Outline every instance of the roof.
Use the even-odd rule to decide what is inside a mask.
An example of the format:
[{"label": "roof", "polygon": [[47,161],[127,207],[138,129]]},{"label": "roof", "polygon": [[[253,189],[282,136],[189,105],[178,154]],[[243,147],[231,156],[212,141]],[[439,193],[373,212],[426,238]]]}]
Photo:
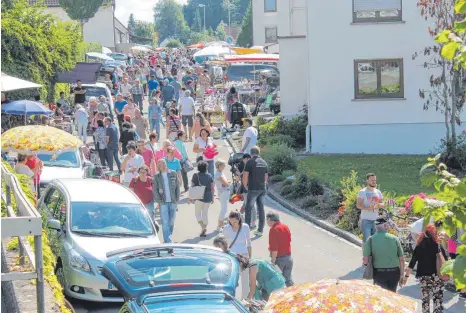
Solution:
[{"label": "roof", "polygon": [[140,204],[139,200],[135,194],[127,188],[120,184],[106,180],[94,179],[56,179],[55,182],[67,190],[70,197],[70,202],[94,202],[115,203]]},{"label": "roof", "polygon": [[[60,7],[59,0],[44,0],[45,5],[48,7]],[[102,5],[106,5],[113,2],[113,0],[104,0]],[[37,2],[39,2],[42,0],[29,0],[29,4],[31,5]]]},{"label": "roof", "polygon": [[94,63],[78,62],[73,70],[68,72],[64,72],[58,73],[57,78],[57,82],[70,83],[74,83],[78,80],[82,80],[82,83],[90,84],[94,84],[97,80],[102,64],[100,63]]}]

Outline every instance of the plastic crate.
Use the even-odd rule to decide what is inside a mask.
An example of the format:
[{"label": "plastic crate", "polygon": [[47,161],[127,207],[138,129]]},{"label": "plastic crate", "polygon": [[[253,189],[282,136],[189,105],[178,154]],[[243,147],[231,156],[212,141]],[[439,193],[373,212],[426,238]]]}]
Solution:
[{"label": "plastic crate", "polygon": [[118,183],[120,183],[120,175],[119,171],[110,171],[105,173],[104,174],[104,179]]}]

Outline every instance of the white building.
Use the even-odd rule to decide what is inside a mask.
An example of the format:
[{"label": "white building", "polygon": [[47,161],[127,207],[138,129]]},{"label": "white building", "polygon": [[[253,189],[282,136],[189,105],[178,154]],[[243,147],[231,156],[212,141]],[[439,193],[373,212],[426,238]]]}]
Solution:
[{"label": "white building", "polygon": [[[423,154],[431,152],[437,146],[445,133],[444,116],[432,108],[427,111],[423,109],[424,100],[419,98],[419,89],[429,89],[429,77],[432,73],[423,67],[424,58],[412,59],[413,53],[423,51],[425,47],[432,45],[433,40],[428,33],[428,24],[421,15],[415,1],[389,0],[353,0],[339,1],[337,7],[333,1],[308,1],[309,67],[309,116],[312,136],[312,153],[360,153]],[[461,119],[466,122],[466,113]]]},{"label": "white building", "polygon": [[[97,12],[94,17],[84,24],[83,32],[84,34],[84,41],[89,42],[96,42],[115,51],[119,43],[129,43],[130,36],[127,28],[116,18],[114,13],[115,9],[115,2],[112,0],[104,0],[104,4]],[[60,5],[58,0],[44,0],[46,7],[45,11],[59,18],[64,21],[69,21],[71,20],[68,15]],[[37,0],[31,0],[28,2],[32,3],[37,2]]]},{"label": "white building", "polygon": [[[268,53],[279,53],[278,38],[278,0],[251,0],[252,4],[253,26],[253,46],[263,46],[268,47]],[[285,2],[284,0],[279,2]]]}]

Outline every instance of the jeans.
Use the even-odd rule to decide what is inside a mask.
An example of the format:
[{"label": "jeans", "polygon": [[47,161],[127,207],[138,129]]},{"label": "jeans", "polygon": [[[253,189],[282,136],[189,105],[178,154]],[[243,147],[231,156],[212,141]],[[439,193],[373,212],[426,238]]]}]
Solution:
[{"label": "jeans", "polygon": [[147,209],[151,219],[154,221],[155,219],[155,208],[154,201],[149,202],[151,203],[144,204],[144,207]]},{"label": "jeans", "polygon": [[374,284],[391,291],[396,292],[398,283],[399,283],[400,277],[400,269],[398,268],[382,269],[378,269],[374,268],[373,277]]},{"label": "jeans", "polygon": [[187,172],[184,169],[182,165],[181,176],[182,174],[183,185],[186,192],[189,188],[189,184]]},{"label": "jeans", "polygon": [[107,150],[108,149],[98,149],[99,158],[101,163],[101,166],[106,166]]},{"label": "jeans", "polygon": [[290,255],[284,255],[276,258],[276,264],[280,269],[286,281],[286,286],[289,287],[294,285],[294,283],[292,279],[293,259]]},{"label": "jeans", "polygon": [[[255,204],[254,202],[251,212],[251,225],[248,225],[252,228],[253,227],[257,227],[257,209]],[[245,209],[247,201],[247,193],[243,193],[244,202],[243,203],[243,207],[244,211],[242,212],[245,212]]]},{"label": "jeans", "polygon": [[176,214],[176,210],[177,206],[176,203],[170,203],[162,203],[160,209],[160,213],[162,225],[162,229],[164,241],[166,243],[172,243],[172,237],[174,226]]},{"label": "jeans", "polygon": [[139,94],[133,94],[133,99],[134,103],[138,105],[141,112],[142,114],[143,110],[143,95]]},{"label": "jeans", "polygon": [[124,121],[124,114],[118,114],[117,117],[119,127],[120,133],[121,135],[122,125]]},{"label": "jeans", "polygon": [[215,176],[215,161],[213,160],[208,160],[206,161],[208,165],[208,173],[211,174],[212,178],[216,177]]},{"label": "jeans", "polygon": [[159,119],[152,119],[150,120],[150,124],[151,134],[154,130],[155,128],[156,132],[156,133],[159,137],[160,135],[160,126],[161,120]]},{"label": "jeans", "polygon": [[121,164],[120,159],[118,153],[118,149],[117,147],[113,148],[107,146],[107,158],[108,166],[110,171],[113,171],[113,164],[114,158],[117,165],[118,170],[120,171],[121,169]]},{"label": "jeans", "polygon": [[374,220],[370,220],[362,219],[361,222],[361,231],[363,235],[363,243],[365,243],[369,237],[375,234],[375,222]]},{"label": "jeans", "polygon": [[249,190],[248,193],[245,210],[245,220],[246,224],[251,225],[252,210],[255,203],[256,203],[257,210],[259,219],[258,232],[263,232],[265,222],[264,199],[266,194],[266,190]]},{"label": "jeans", "polygon": [[78,138],[79,138],[84,142],[82,143],[86,143],[87,139],[87,128],[88,124],[86,123],[79,123],[77,124],[78,134]]}]

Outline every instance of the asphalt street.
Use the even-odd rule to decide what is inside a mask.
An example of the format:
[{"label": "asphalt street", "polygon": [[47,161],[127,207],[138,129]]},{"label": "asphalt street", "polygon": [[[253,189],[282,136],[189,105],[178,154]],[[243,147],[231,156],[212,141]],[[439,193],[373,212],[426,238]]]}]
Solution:
[{"label": "asphalt street", "polygon": [[[266,212],[273,210],[279,212],[282,222],[288,225],[292,233],[292,255],[294,259],[293,280],[298,284],[327,278],[352,279],[358,279],[362,277],[362,255],[360,247],[354,245],[306,221],[285,209],[271,199],[266,199]],[[215,230],[220,209],[219,201],[217,200],[209,207],[209,222],[207,238],[199,238],[200,227],[197,223],[194,213],[194,205],[187,204],[187,194],[184,193],[178,207],[174,231],[174,241],[181,243],[211,245],[216,235]],[[122,304],[101,304],[80,302],[71,300],[77,313],[117,313]],[[251,234],[253,240],[252,257],[261,258],[268,258],[268,227],[266,226],[262,238],[256,238]],[[465,302],[456,295],[445,291],[445,312],[450,313],[465,312]],[[420,305],[420,288],[418,282],[412,277],[408,284],[398,292],[417,299]],[[232,150],[226,141],[222,139],[216,141],[219,153],[218,157],[227,160]],[[188,151],[192,155],[191,160],[195,160],[195,154],[192,150],[194,143],[187,143]],[[239,209],[240,203],[231,205],[230,210]],[[164,240],[160,234],[161,243]],[[228,169],[227,174],[231,175]]]}]

